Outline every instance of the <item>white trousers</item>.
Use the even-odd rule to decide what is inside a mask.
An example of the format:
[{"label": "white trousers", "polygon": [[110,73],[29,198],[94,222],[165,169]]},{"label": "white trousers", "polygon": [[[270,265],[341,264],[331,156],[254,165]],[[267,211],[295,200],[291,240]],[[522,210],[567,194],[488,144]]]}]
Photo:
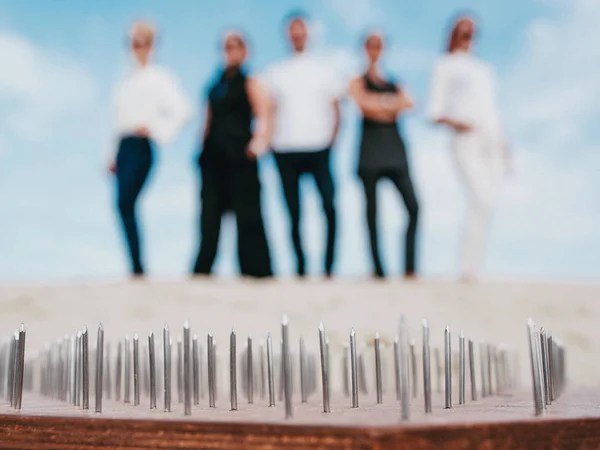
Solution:
[{"label": "white trousers", "polygon": [[452,148],[459,172],[464,181],[468,196],[468,206],[462,245],[461,270],[462,276],[470,278],[476,278],[483,266],[487,239],[492,209],[503,176],[506,168],[503,148],[500,139],[476,131],[467,133],[456,134],[453,139]]}]

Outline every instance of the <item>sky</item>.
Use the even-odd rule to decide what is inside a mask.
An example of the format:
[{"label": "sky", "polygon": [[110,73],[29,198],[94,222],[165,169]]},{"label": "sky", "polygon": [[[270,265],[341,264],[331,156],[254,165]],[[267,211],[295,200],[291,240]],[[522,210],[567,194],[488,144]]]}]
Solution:
[{"label": "sky", "polygon": [[[466,197],[449,151],[449,135],[430,125],[423,114],[432,66],[444,46],[449,21],[459,10],[475,12],[481,27],[476,49],[478,55],[494,66],[500,77],[501,106],[515,160],[513,172],[505,181],[495,209],[483,275],[492,278],[560,280],[598,280],[600,275],[600,128],[596,127],[600,111],[600,43],[596,31],[600,18],[599,0],[423,0],[415,3],[392,0],[179,0],[173,3],[162,0],[0,0],[0,282],[111,280],[126,277],[129,267],[115,210],[114,180],[104,170],[112,116],[108,99],[113,86],[130,65],[125,36],[130,22],[138,18],[152,19],[160,29],[156,60],[176,73],[196,107],[195,119],[176,142],[160,149],[152,177],[139,202],[146,267],[151,276],[169,278],[188,274],[198,246],[199,176],[193,163],[203,122],[204,92],[222,63],[218,39],[227,28],[240,28],[251,40],[250,72],[257,73],[288,54],[281,19],[298,6],[310,15],[313,51],[320,53],[345,77],[359,72],[364,65],[359,42],[365,31],[376,26],[390,37],[385,60],[385,72],[399,81],[415,98],[418,107],[404,117],[400,126],[408,144],[412,175],[421,206],[418,264],[424,277],[443,278],[456,277]],[[344,105],[341,131],[334,149],[333,165],[340,221],[336,274],[347,277],[367,276],[371,271],[362,191],[356,173],[359,117],[349,100]],[[276,275],[292,275],[294,265],[280,183],[270,154],[260,164],[266,225]],[[387,183],[379,187],[381,244],[388,273],[402,273],[403,235],[407,217],[398,193]],[[310,179],[303,183],[303,233],[310,273],[320,273],[324,246],[324,225],[314,185]],[[215,269],[220,276],[236,275],[235,221],[226,217]]]}]

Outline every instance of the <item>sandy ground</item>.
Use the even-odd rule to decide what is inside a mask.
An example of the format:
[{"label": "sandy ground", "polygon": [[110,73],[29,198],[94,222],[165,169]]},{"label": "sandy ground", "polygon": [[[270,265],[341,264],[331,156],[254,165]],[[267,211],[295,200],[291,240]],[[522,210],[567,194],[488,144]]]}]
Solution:
[{"label": "sandy ground", "polygon": [[95,329],[100,321],[105,329],[107,342],[113,343],[127,334],[139,333],[144,339],[150,327],[158,333],[157,341],[160,345],[163,324],[168,323],[175,339],[186,319],[204,343],[206,331],[212,329],[224,358],[230,330],[234,325],[240,340],[251,334],[257,342],[269,332],[279,342],[281,317],[285,314],[289,315],[291,336],[296,339],[302,334],[313,351],[317,350],[317,328],[323,320],[333,349],[347,342],[350,328],[355,327],[359,341],[369,341],[377,331],[387,343],[393,340],[400,314],[405,314],[418,348],[421,340],[421,322],[424,317],[430,322],[432,346],[441,346],[445,324],[452,329],[455,349],[459,330],[464,330],[466,336],[504,344],[520,353],[519,372],[524,385],[529,383],[529,374],[526,321],[529,316],[562,339],[567,349],[568,377],[572,387],[600,387],[600,360],[597,353],[600,346],[600,284],[582,284],[487,282],[475,285],[460,285],[450,282],[422,280],[417,282],[317,281],[302,282],[287,280],[262,283],[237,281],[182,280],[68,285],[0,285],[0,338],[6,337],[24,321],[27,329],[27,347],[29,355],[61,336],[75,333],[86,325],[91,329],[91,341],[95,343]]}]

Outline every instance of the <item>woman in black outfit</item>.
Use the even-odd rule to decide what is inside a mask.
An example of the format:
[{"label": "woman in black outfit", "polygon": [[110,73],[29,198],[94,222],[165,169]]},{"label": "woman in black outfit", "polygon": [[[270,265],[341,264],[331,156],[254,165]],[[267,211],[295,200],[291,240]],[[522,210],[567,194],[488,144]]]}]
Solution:
[{"label": "woman in black outfit", "polygon": [[397,117],[401,112],[413,107],[413,102],[400,87],[381,76],[377,65],[384,46],[384,38],[378,34],[369,34],[364,43],[369,65],[367,72],[362,76],[351,81],[350,92],[360,109],[363,116],[358,174],[363,183],[366,200],[366,212],[375,277],[383,278],[385,274],[379,253],[376,220],[377,211],[376,188],[379,180],[387,178],[396,186],[404,201],[409,217],[405,243],[405,277],[410,278],[415,276],[415,245],[418,217],[418,204],[410,176],[404,142],[398,130]]},{"label": "woman in black outfit", "polygon": [[[216,255],[222,217],[229,210],[236,215],[238,235],[238,258],[242,275],[254,277],[272,277],[271,261],[262,218],[260,185],[257,158],[268,146],[265,118],[268,106],[268,98],[256,80],[247,76],[242,67],[247,55],[247,47],[244,37],[238,33],[228,33],[224,40],[224,46],[226,65],[219,80],[210,89],[202,152],[198,160],[202,178],[201,198],[202,206],[200,224],[201,243],[193,271],[197,275],[210,275]],[[253,119],[257,119],[255,126],[251,126]]]}]

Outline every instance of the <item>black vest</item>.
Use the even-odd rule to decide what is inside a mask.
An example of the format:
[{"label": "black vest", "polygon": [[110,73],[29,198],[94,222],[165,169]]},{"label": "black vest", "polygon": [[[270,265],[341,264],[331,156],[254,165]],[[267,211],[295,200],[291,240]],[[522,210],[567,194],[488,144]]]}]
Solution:
[{"label": "black vest", "polygon": [[[406,159],[405,146],[398,129],[398,125],[396,121],[388,123],[378,122],[369,118],[363,117],[360,149],[358,169],[359,173],[404,168],[407,164]],[[365,74],[363,78],[366,90],[375,93],[395,93],[399,90],[395,84],[388,82],[381,84],[376,83],[371,80],[369,76]]]},{"label": "black vest", "polygon": [[245,154],[246,147],[252,135],[251,127],[253,118],[252,108],[246,90],[246,74],[240,69],[233,71],[225,70],[218,81],[211,87],[208,98],[211,111],[211,117],[209,129],[202,154],[201,160],[222,161],[247,161]]}]

